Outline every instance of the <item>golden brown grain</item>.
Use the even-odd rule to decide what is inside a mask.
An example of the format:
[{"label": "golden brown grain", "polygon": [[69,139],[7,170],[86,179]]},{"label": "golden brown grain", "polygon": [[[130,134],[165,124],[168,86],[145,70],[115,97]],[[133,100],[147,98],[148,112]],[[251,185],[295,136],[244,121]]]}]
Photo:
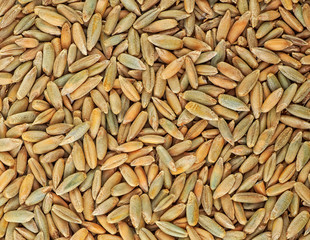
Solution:
[{"label": "golden brown grain", "polygon": [[241,0],[235,1],[177,0],[41,0],[1,0],[0,5],[0,239],[9,239],[156,240],[189,239],[194,240],[231,239],[308,239],[310,230],[309,212],[310,200],[310,95],[309,52],[310,9],[308,1],[288,0]]}]

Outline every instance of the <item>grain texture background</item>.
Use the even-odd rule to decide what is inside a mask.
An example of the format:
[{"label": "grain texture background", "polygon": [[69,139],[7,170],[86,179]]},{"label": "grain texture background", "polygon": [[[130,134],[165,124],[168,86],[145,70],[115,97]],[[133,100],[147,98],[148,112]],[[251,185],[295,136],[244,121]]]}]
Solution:
[{"label": "grain texture background", "polygon": [[310,232],[310,2],[306,0],[15,0],[0,0],[0,239],[9,240],[123,240],[251,240],[310,240]]}]

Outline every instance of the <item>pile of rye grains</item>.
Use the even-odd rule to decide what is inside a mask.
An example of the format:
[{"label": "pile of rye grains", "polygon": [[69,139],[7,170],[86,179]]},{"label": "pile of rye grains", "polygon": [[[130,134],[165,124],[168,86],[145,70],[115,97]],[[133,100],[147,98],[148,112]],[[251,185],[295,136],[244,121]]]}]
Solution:
[{"label": "pile of rye grains", "polygon": [[9,240],[123,240],[210,240],[214,239],[235,240],[249,239],[258,240],[310,240],[310,1],[299,0],[23,0],[0,0],[0,239]]}]

